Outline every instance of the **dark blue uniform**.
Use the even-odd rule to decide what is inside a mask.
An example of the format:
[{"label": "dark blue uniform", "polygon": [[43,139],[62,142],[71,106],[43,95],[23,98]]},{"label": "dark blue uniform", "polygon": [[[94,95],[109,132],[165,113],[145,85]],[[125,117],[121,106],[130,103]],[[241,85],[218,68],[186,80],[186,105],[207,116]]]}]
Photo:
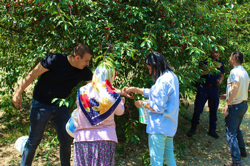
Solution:
[{"label": "dark blue uniform", "polygon": [[[192,120],[193,123],[199,124],[200,116],[200,115],[203,111],[204,106],[208,99],[208,105],[210,113],[209,117],[210,119],[210,123],[209,130],[216,130],[217,112],[217,111],[219,104],[219,90],[217,84],[217,79],[219,79],[220,75],[220,74],[224,74],[224,68],[223,63],[219,60],[217,59],[216,61],[222,64],[221,65],[221,66],[217,68],[220,72],[221,73],[214,73],[213,75],[210,73],[206,74],[208,75],[201,76],[201,78],[205,78],[205,83],[200,83],[197,89],[198,89],[196,97],[195,102],[194,112]],[[201,65],[205,65],[208,63],[205,61],[200,64]]]}]

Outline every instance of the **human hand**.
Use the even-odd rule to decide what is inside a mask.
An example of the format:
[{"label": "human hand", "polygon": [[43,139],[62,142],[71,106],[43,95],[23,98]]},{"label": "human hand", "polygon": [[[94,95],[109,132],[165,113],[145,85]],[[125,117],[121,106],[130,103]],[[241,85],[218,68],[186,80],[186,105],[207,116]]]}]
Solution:
[{"label": "human hand", "polygon": [[125,102],[125,97],[121,97],[121,99],[123,102],[124,104]]},{"label": "human hand", "polygon": [[228,104],[226,103],[223,109],[223,113],[225,117],[228,115]]},{"label": "human hand", "polygon": [[134,103],[137,108],[143,107],[142,106],[143,101],[139,100],[138,101],[134,101],[136,102]]},{"label": "human hand", "polygon": [[20,108],[21,107],[22,99],[21,94],[17,94],[17,93],[13,96],[12,101],[13,103],[16,108]]},{"label": "human hand", "polygon": [[222,83],[222,80],[221,79],[217,79],[217,83],[220,84]]},{"label": "human hand", "polygon": [[124,95],[126,97],[131,98],[129,99],[134,99],[134,96],[131,90],[133,88],[131,87],[124,87],[121,91],[123,96]]},{"label": "human hand", "polygon": [[226,94],[222,94],[224,95],[220,95],[220,100],[225,100],[226,98]]}]

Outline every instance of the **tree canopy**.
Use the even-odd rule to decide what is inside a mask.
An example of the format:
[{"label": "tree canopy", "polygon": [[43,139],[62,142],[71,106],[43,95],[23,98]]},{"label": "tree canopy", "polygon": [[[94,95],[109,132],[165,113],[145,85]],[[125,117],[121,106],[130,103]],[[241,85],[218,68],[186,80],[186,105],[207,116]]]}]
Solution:
[{"label": "tree canopy", "polygon": [[[89,45],[93,49],[94,53],[90,67],[95,68],[98,62],[104,59],[108,59],[113,62],[118,72],[118,78],[116,84],[117,89],[126,86],[132,86],[149,87],[152,83],[149,76],[145,75],[148,71],[144,64],[144,60],[147,54],[154,51],[162,53],[174,68],[180,82],[180,90],[181,96],[188,96],[190,91],[194,90],[194,82],[199,80],[199,75],[203,72],[203,68],[198,68],[199,61],[209,58],[210,51],[214,48],[218,50],[221,54],[220,59],[224,62],[227,74],[229,70],[228,65],[229,54],[234,51],[241,51],[245,56],[245,67],[249,69],[250,52],[249,48],[250,30],[250,3],[243,0],[237,2],[226,0],[222,1],[214,0],[98,0],[55,0],[51,1],[43,0],[31,0],[25,1],[21,0],[3,1],[0,2],[0,12],[1,16],[0,25],[0,47],[1,58],[0,62],[1,82],[1,86],[7,88],[1,93],[11,95],[13,92],[18,79],[23,78],[42,58],[50,53],[61,52],[59,53],[71,54],[73,48],[79,43],[84,43]],[[210,60],[207,67],[212,72],[216,72],[216,65]],[[73,94],[70,103],[74,104],[75,97]],[[226,81],[221,85],[225,87]]]}]

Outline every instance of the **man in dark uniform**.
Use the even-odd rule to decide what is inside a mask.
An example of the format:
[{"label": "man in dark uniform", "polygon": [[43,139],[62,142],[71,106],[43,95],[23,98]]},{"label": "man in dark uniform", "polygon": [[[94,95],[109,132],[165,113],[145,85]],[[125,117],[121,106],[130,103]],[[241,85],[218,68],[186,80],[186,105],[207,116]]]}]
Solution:
[{"label": "man in dark uniform", "polygon": [[[220,73],[211,73],[210,71],[204,70],[204,74],[200,77],[205,79],[205,83],[200,83],[197,89],[198,90],[196,95],[194,111],[192,120],[192,124],[191,128],[187,134],[188,137],[192,137],[195,133],[197,125],[199,124],[200,116],[200,115],[203,111],[204,106],[208,99],[208,105],[210,114],[209,115],[210,122],[208,134],[214,138],[218,138],[219,136],[216,132],[217,111],[218,110],[219,102],[219,89],[217,85],[222,83],[222,82],[224,78],[224,70],[223,63],[218,59],[220,55],[219,52],[214,49],[211,52],[211,58],[216,66]],[[203,67],[207,65],[208,61],[206,60],[202,62],[199,65]]]}]

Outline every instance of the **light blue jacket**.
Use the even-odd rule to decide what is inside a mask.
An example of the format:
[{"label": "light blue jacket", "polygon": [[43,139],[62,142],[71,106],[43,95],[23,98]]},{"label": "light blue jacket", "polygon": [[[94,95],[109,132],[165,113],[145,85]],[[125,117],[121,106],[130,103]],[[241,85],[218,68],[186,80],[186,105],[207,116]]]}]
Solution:
[{"label": "light blue jacket", "polygon": [[155,110],[149,112],[149,117],[146,132],[149,134],[161,134],[166,135],[172,137],[174,136],[177,130],[178,123],[179,105],[179,82],[177,77],[173,72],[166,70],[164,74],[159,77],[156,81],[156,83],[150,88],[152,89],[145,89],[143,90],[144,96],[149,97],[149,105]]}]

